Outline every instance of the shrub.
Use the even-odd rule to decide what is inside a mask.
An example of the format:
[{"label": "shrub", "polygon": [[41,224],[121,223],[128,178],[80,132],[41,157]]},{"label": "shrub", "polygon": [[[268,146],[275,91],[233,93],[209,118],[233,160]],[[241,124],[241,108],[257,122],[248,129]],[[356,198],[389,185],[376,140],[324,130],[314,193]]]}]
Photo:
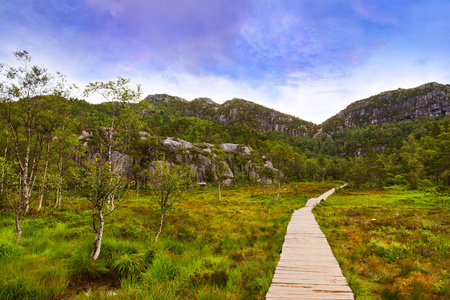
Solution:
[{"label": "shrub", "polygon": [[169,280],[174,279],[177,273],[177,270],[173,261],[168,256],[164,255],[160,256],[153,260],[153,264],[143,275],[144,279],[149,282],[160,282]]},{"label": "shrub", "polygon": [[10,258],[16,254],[16,250],[14,246],[9,243],[2,241],[0,241],[0,259],[5,258]]},{"label": "shrub", "polygon": [[108,270],[106,261],[101,259],[93,260],[86,252],[81,251],[71,258],[69,263],[69,267],[71,271],[71,277],[76,280],[85,279],[97,279],[102,277],[107,274],[109,270]]},{"label": "shrub", "polygon": [[139,274],[144,267],[144,255],[140,253],[133,254],[129,254],[125,253],[120,256],[112,265],[112,267],[116,274],[121,278],[126,277],[133,277]]},{"label": "shrub", "polygon": [[123,254],[127,254],[131,255],[140,252],[135,244],[128,241],[124,240],[117,239],[113,237],[113,238],[104,239],[102,243],[102,251],[100,257],[106,258],[111,264]]},{"label": "shrub", "polygon": [[146,266],[151,266],[155,257],[156,253],[157,252],[153,249],[149,249],[145,252],[143,260]]}]

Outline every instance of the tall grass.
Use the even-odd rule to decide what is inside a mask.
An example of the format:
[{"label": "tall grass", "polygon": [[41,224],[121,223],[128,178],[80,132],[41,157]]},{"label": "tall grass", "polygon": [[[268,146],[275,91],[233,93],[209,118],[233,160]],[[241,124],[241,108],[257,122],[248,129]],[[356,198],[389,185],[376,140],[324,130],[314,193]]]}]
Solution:
[{"label": "tall grass", "polygon": [[[76,199],[64,204],[65,210],[49,210],[44,219],[36,212],[22,221],[23,236],[19,245],[14,244],[15,238],[13,214],[2,212],[0,219],[1,230],[0,235],[0,299],[55,299],[62,298],[85,299],[103,299],[113,296],[117,299],[263,299],[271,282],[271,278],[278,260],[288,222],[293,211],[303,206],[310,196],[316,196],[338,184],[326,183],[322,184],[301,184],[283,187],[279,202],[266,198],[261,187],[236,188],[229,187],[224,190],[224,201],[218,202],[216,189],[206,189],[177,204],[167,217],[163,233],[156,244],[154,239],[159,223],[158,209],[143,192],[139,201],[124,201],[119,209],[111,215],[106,225],[100,258],[94,262],[90,257],[93,235],[89,228],[78,221],[90,215],[84,200]],[[435,225],[423,223],[424,227]]]},{"label": "tall grass", "polygon": [[[427,191],[407,191],[396,187],[382,191],[343,190],[327,199],[313,210],[318,221],[328,240],[339,263],[357,299],[443,299],[450,298],[450,291],[447,287],[450,282],[450,253],[449,210],[443,206],[437,206],[433,199]],[[447,195],[442,197],[450,199]]]}]

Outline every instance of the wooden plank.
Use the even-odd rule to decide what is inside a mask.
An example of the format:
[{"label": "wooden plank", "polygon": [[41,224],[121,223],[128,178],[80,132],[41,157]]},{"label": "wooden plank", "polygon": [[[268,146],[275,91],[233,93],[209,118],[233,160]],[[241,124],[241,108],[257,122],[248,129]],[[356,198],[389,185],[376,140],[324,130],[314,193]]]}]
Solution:
[{"label": "wooden plank", "polygon": [[316,198],[311,198],[303,208],[294,212],[289,223],[279,262],[276,268],[272,283],[266,296],[266,299],[304,299],[343,300],[354,299],[354,296],[345,278],[342,274],[340,267],[333,254],[324,234],[323,234],[312,213],[312,208],[318,203],[333,193],[333,189]]}]

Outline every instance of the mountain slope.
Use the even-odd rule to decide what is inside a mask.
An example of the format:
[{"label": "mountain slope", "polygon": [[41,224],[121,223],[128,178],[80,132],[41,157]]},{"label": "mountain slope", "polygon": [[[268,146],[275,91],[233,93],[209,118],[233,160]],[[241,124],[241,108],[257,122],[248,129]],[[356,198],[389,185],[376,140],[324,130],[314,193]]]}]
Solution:
[{"label": "mountain slope", "polygon": [[311,122],[305,121],[293,116],[282,113],[247,100],[234,98],[220,105],[208,98],[197,98],[191,101],[187,101],[182,98],[161,94],[150,95],[145,99],[150,102],[155,110],[167,114],[183,114],[213,121],[222,125],[243,126],[259,132],[276,131],[290,134],[294,136],[305,135],[313,135],[317,130],[317,125]]},{"label": "mountain slope", "polygon": [[353,103],[336,115],[330,118],[321,124],[322,131],[326,133],[333,133],[348,127],[360,127],[369,124],[375,124],[380,125],[387,122],[406,120],[415,120],[419,118],[426,117],[432,118],[442,116],[450,115],[450,86],[432,82],[410,89],[401,89],[384,92],[374,96]]}]

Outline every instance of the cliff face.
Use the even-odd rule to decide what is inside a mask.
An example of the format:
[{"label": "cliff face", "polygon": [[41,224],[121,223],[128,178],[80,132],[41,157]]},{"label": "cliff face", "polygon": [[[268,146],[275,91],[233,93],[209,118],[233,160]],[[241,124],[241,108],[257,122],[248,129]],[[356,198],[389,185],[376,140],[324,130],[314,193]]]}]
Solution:
[{"label": "cliff face", "polygon": [[216,112],[215,118],[220,124],[227,125],[235,125],[246,126],[254,130],[257,130],[262,132],[273,131],[277,131],[290,134],[295,136],[313,134],[316,130],[317,125],[286,114],[284,114],[249,101],[235,98],[235,99],[227,101],[223,104],[219,106]]},{"label": "cliff face", "polygon": [[287,115],[249,101],[235,98],[220,105],[208,98],[198,98],[191,101],[187,101],[178,97],[174,97],[166,95],[151,95],[146,98],[153,106],[158,111],[163,111],[176,114],[183,114],[213,121],[223,125],[244,126],[256,131],[264,132],[271,131],[277,131],[296,136],[301,135],[312,135],[317,131],[317,127],[314,123],[305,121],[293,116]]},{"label": "cliff face", "polygon": [[[160,138],[151,136],[145,132],[139,132],[142,148],[142,152],[139,157],[140,164],[147,170],[152,170],[155,160],[159,154],[164,153],[165,160],[169,162],[170,166],[174,164],[187,164],[196,177],[197,181],[203,185],[218,180],[218,176],[225,180],[226,185],[234,183],[241,178],[256,182],[261,182],[272,183],[272,179],[262,177],[259,172],[264,167],[268,167],[275,175],[279,170],[274,168],[272,162],[268,160],[265,156],[261,156],[250,147],[239,144],[226,143],[217,145],[206,143],[191,143],[181,139],[169,137]],[[105,129],[99,132],[95,131],[89,132],[83,131],[78,138],[80,140],[89,160],[93,160],[99,153],[98,145],[99,135],[105,135]],[[113,150],[112,160],[114,163],[115,171],[125,176],[132,177],[132,160],[130,156]],[[221,174],[218,172],[218,163],[222,164]]]},{"label": "cliff face", "polygon": [[345,109],[321,124],[321,130],[326,133],[333,133],[347,127],[363,126],[369,124],[375,124],[380,125],[387,122],[407,120],[413,120],[424,117],[428,117],[432,118],[442,116],[450,115],[450,85],[444,85],[433,82],[410,89],[400,89],[393,91],[384,92],[372,97],[352,103]]}]

